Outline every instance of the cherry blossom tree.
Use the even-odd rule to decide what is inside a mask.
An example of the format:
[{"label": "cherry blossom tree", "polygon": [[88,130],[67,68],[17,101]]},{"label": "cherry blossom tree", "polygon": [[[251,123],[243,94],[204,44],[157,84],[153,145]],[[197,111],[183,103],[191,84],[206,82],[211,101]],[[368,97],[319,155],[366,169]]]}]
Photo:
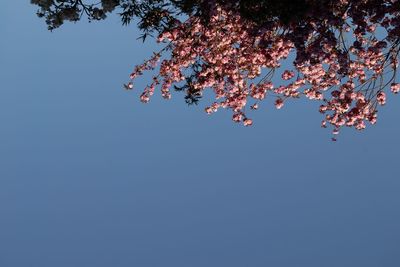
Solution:
[{"label": "cherry blossom tree", "polygon": [[[141,29],[159,33],[156,40],[165,46],[143,63],[135,67],[125,88],[131,91],[134,87],[134,80],[147,71],[155,71],[152,80],[140,95],[140,100],[146,104],[158,88],[163,98],[171,99],[171,90],[184,91],[187,104],[197,103],[206,91],[212,91],[215,99],[204,109],[209,115],[223,108],[232,110],[232,121],[248,126],[253,124],[250,113],[261,105],[265,99],[272,98],[277,109],[282,109],[289,99],[302,98],[320,102],[319,111],[322,115],[322,127],[331,127],[335,137],[344,126],[362,130],[369,124],[376,124],[379,107],[385,105],[387,94],[399,94],[398,65],[400,49],[400,0],[324,0],[320,1],[310,0],[221,1],[199,0],[195,1],[164,1],[137,1],[144,5],[142,9],[154,15],[152,19],[132,13],[140,18],[139,22]],[[110,7],[124,6],[128,1],[101,1],[111,3]],[[52,9],[39,4],[44,11]],[[46,2],[46,0],[33,0],[33,2]]]}]

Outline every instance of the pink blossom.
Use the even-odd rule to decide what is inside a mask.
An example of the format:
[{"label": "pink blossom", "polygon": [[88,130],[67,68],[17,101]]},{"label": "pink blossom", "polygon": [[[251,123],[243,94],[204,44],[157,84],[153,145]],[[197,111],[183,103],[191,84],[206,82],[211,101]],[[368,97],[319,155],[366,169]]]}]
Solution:
[{"label": "pink blossom", "polygon": [[149,97],[146,93],[142,93],[142,95],[140,97],[141,102],[145,103],[149,102],[150,98]]},{"label": "pink blossom", "polygon": [[253,123],[254,122],[250,119],[247,118],[243,120],[244,127],[245,126],[251,126]]},{"label": "pink blossom", "polygon": [[275,107],[278,109],[281,109],[283,107],[284,103],[282,99],[281,98],[277,98],[279,99],[276,99],[275,103]]},{"label": "pink blossom", "polygon": [[400,92],[400,83],[392,83],[390,89],[391,87],[391,91],[396,94]]},{"label": "pink blossom", "polygon": [[285,80],[289,80],[293,78],[295,74],[294,73],[293,71],[285,70],[283,74],[282,75],[282,79]]},{"label": "pink blossom", "polygon": [[380,91],[377,95],[377,100],[379,105],[385,105],[386,101],[386,95],[385,93],[381,91],[381,93]]},{"label": "pink blossom", "polygon": [[242,121],[243,115],[240,113],[235,113],[232,118],[232,119],[234,122],[238,122]]},{"label": "pink blossom", "polygon": [[251,108],[251,109],[256,110],[258,109],[258,104],[256,103],[252,105]]}]

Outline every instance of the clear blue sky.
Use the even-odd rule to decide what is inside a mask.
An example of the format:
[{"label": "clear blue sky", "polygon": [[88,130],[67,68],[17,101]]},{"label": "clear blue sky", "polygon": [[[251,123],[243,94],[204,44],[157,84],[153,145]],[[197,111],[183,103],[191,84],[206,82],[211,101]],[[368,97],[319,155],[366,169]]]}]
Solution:
[{"label": "clear blue sky", "polygon": [[[134,65],[150,55],[154,46],[151,41],[144,44],[136,40],[139,35],[134,26],[122,27],[117,16],[100,23],[68,24],[52,33],[48,32],[44,22],[36,17],[35,8],[26,1],[5,0],[0,10],[0,236],[0,267],[167,267],[395,267],[400,266],[400,212],[399,136],[400,96],[390,95],[387,106],[381,109],[378,124],[362,132],[345,130],[337,143],[330,142],[330,131],[320,128],[321,115],[317,111],[318,104],[300,101],[289,104],[278,112],[271,104],[265,104],[251,117],[256,121],[253,128],[245,128],[230,122],[230,112],[219,112],[210,117],[203,112],[205,102],[196,107],[187,107],[181,94],[175,93],[170,101],[162,100],[158,93],[147,106],[139,103],[138,92],[126,92],[121,88]],[[136,86],[144,87],[145,79]]]}]

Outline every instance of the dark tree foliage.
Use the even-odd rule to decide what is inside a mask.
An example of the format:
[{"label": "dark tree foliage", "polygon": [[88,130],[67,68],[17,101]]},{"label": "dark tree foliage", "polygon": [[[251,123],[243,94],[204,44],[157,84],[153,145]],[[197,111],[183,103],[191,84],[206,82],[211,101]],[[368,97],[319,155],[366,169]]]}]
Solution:
[{"label": "dark tree foliage", "polygon": [[[115,11],[121,16],[122,23],[125,25],[129,24],[134,18],[138,18],[138,26],[146,35],[154,31],[160,32],[172,26],[177,16],[184,15],[195,15],[207,20],[209,12],[209,1],[201,0],[103,0],[95,3],[89,0],[31,0],[31,3],[40,6],[37,13],[39,17],[44,17],[50,30],[60,27],[65,21],[70,21],[74,22],[78,21],[85,15],[90,21],[106,19],[108,14]],[[232,9],[236,9],[246,18],[252,20],[261,26],[262,25],[276,19],[280,20],[284,24],[302,21],[311,9],[312,10],[329,7],[331,0],[221,0],[215,0],[224,5],[229,5]]]},{"label": "dark tree foliage", "polygon": [[[281,23],[286,24],[300,21],[305,18],[309,11],[314,10],[327,5],[329,1],[325,0],[316,1],[296,0],[238,0],[238,6],[239,10],[242,16],[246,17],[248,19],[252,20],[261,25],[269,22],[272,20],[278,19]],[[224,0],[220,2],[230,2],[228,1]]]},{"label": "dark tree foliage", "polygon": [[76,22],[86,16],[89,21],[102,20],[106,19],[109,13],[116,12],[120,15],[123,26],[129,24],[133,19],[137,19],[138,26],[143,32],[143,40],[149,34],[153,32],[161,32],[174,26],[177,16],[194,14],[198,12],[201,5],[200,0],[132,0],[102,0],[99,2],[95,2],[88,0],[31,0],[31,3],[39,6],[37,15],[44,18],[49,30],[53,30],[59,27],[66,21]]}]

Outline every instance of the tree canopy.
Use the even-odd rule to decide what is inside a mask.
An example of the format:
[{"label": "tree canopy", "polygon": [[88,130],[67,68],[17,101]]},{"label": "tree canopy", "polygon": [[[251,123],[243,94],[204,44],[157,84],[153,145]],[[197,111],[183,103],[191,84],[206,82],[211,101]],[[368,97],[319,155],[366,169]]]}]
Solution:
[{"label": "tree canopy", "polygon": [[[79,21],[84,14],[91,20],[102,20],[111,12],[118,12],[124,25],[137,18],[138,26],[143,32],[143,40],[149,34],[157,35],[157,41],[165,44],[164,48],[154,53],[150,59],[135,67],[125,88],[129,90],[134,88],[133,81],[145,71],[158,69],[152,80],[140,96],[141,101],[147,103],[157,87],[161,89],[162,96],[168,100],[171,96],[170,90],[184,91],[186,102],[190,104],[197,103],[206,89],[215,92],[215,101],[204,110],[210,114],[221,108],[233,110],[232,120],[250,127],[253,123],[246,106],[255,111],[265,98],[273,98],[277,109],[281,109],[288,99],[302,97],[321,102],[319,110],[323,115],[322,127],[331,126],[335,137],[343,125],[361,130],[366,127],[366,123],[375,124],[379,106],[385,105],[388,90],[395,94],[400,93],[400,84],[397,78],[400,47],[400,0],[394,0],[250,0],[149,0],[145,1],[127,0],[103,0],[99,3],[91,3],[81,0],[34,0],[30,2],[39,6],[38,15],[45,18],[50,30],[57,28],[65,21]],[[295,57],[290,66],[282,63],[289,60],[291,53]]]}]

